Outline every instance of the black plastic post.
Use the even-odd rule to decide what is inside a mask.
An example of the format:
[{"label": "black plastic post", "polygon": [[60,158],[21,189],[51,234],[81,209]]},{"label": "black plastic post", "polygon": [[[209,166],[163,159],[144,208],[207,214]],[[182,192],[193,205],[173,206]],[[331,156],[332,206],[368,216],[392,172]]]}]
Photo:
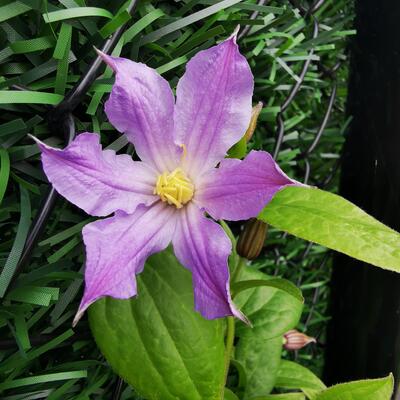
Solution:
[{"label": "black plastic post", "polygon": [[[357,34],[351,45],[351,68],[348,103],[348,113],[353,117],[344,148],[340,191],[342,195],[390,227],[400,231],[400,2],[396,0],[356,0],[356,24]],[[398,383],[400,372],[400,274],[388,272],[338,254],[335,258],[332,280],[332,319],[329,325],[326,357],[325,380],[330,384],[358,379],[383,377],[392,371]],[[400,400],[400,393],[394,397]]]}]

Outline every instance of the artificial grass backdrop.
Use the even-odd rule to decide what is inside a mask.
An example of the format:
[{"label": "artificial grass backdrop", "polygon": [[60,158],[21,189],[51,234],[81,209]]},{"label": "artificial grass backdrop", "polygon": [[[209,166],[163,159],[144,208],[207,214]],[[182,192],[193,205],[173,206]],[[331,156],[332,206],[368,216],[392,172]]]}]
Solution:
[{"label": "artificial grass backdrop", "polygon": [[[132,15],[128,11],[134,2],[69,0],[51,1],[0,0],[0,259],[0,396],[5,399],[111,399],[118,380],[100,354],[91,336],[86,317],[72,330],[71,323],[82,293],[84,253],[80,232],[90,218],[63,199],[58,200],[28,263],[21,270],[18,266],[34,218],[49,187],[41,168],[38,148],[26,134],[32,134],[52,145],[65,146],[65,138],[56,129],[58,120],[47,121],[52,109],[76,83],[96,56],[93,46],[101,47],[104,40],[125,24],[127,28],[113,52],[156,68],[175,87],[187,61],[197,52],[228,36],[239,23],[243,27],[238,42],[242,52],[248,59],[255,77],[255,99],[264,103],[256,133],[249,145],[275,153],[282,168],[298,180],[334,189],[340,149],[346,124],[343,107],[346,94],[346,76],[345,38],[351,34],[351,4],[345,0],[326,0],[307,13],[309,2],[217,0],[140,1]],[[255,263],[256,267],[291,280],[301,287],[306,298],[305,309],[300,328],[323,341],[326,313],[329,257],[324,249],[284,235],[271,229],[263,252]],[[72,114],[77,132],[91,131],[100,133],[103,145],[117,151],[126,147],[133,153],[131,146],[114,130],[105,117],[103,106],[113,81],[112,74],[102,66],[99,71],[104,72],[90,87]],[[320,346],[300,351],[297,356],[316,371],[320,370],[323,359]],[[132,389],[123,385],[121,399],[136,399]]]}]

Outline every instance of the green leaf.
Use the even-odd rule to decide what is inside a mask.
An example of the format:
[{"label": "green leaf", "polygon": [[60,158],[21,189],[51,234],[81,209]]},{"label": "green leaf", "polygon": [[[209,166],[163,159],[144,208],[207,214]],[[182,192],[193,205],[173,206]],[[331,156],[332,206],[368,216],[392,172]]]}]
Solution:
[{"label": "green leaf", "polygon": [[20,41],[16,41],[10,44],[10,48],[13,50],[14,54],[22,54],[31,52],[40,51],[50,48],[54,47],[55,42],[53,36],[44,36],[33,39]]},{"label": "green leaf", "polygon": [[72,31],[72,26],[67,23],[62,23],[59,35],[57,41],[56,46],[53,53],[53,58],[58,59],[56,60],[61,60],[64,58],[68,48],[70,48]]},{"label": "green leaf", "polygon": [[60,243],[61,242],[80,232],[81,232],[82,228],[89,222],[90,222],[90,219],[85,219],[85,220],[69,228],[65,229],[65,230],[54,235],[40,242],[39,241],[39,246],[43,246],[48,245],[53,246]]},{"label": "green leaf", "polygon": [[126,10],[125,10],[115,16],[112,20],[108,22],[101,28],[99,32],[102,37],[106,38],[110,35],[117,29],[131,19],[131,14]]},{"label": "green leaf", "polygon": [[87,377],[87,370],[82,370],[80,371],[76,371],[55,373],[43,375],[32,376],[25,378],[18,379],[11,381],[0,383],[0,391],[13,388],[20,388],[18,387],[29,385],[41,383],[52,382],[62,380],[67,380],[72,379],[83,378]]},{"label": "green leaf", "polygon": [[306,393],[309,398],[314,398],[315,394],[327,388],[322,381],[308,369],[292,361],[282,360],[279,369],[275,386],[280,388],[291,389],[299,389]]},{"label": "green leaf", "polygon": [[0,125],[0,136],[5,136],[10,134],[16,132],[22,131],[26,129],[26,125],[24,121],[19,118]]},{"label": "green leaf", "polygon": [[21,288],[17,288],[12,290],[6,295],[6,299],[26,303],[47,306],[49,305],[53,297],[51,293],[44,291],[39,288],[31,288],[23,287]]},{"label": "green leaf", "polygon": [[[303,302],[282,290],[269,286],[262,286],[240,292],[235,298],[235,302],[241,310],[249,319],[252,324],[252,329],[239,321],[236,330],[237,336],[244,337],[252,337],[255,335],[264,341],[282,335],[297,325],[303,308]],[[267,275],[259,271],[246,268],[241,272],[240,279],[251,280],[274,280],[277,278],[271,278]]]},{"label": "green leaf", "polygon": [[174,68],[187,62],[187,58],[186,56],[182,56],[159,67],[155,70],[160,74],[162,74]]},{"label": "green leaf", "polygon": [[299,301],[303,303],[304,299],[302,295],[301,290],[291,282],[285,279],[275,278],[271,278],[273,279],[263,280],[261,279],[247,280],[234,283],[231,287],[233,294],[235,295],[245,290],[256,287],[270,287],[278,289],[283,291],[297,299]]},{"label": "green leaf", "polygon": [[15,328],[16,336],[20,346],[21,346],[23,350],[27,350],[31,348],[31,345],[28,332],[26,321],[22,314],[17,314],[15,317]]},{"label": "green leaf", "polygon": [[20,195],[21,201],[20,205],[21,211],[17,231],[12,248],[9,254],[3,269],[0,275],[0,298],[3,297],[10,283],[18,264],[19,259],[20,259],[31,222],[31,206],[29,194],[27,190],[24,187],[20,186]]},{"label": "green leaf", "polygon": [[239,141],[228,150],[228,158],[236,158],[240,159],[244,157],[247,153],[247,140],[245,136],[243,136]]},{"label": "green leaf", "polygon": [[22,356],[21,354],[17,353],[11,356],[0,364],[0,372],[2,373],[18,366],[19,367],[29,363],[45,353],[55,348],[63,343],[74,335],[74,332],[70,329],[60,335],[49,341],[43,345],[37,347],[26,353],[26,356]]},{"label": "green leaf", "polygon": [[232,391],[227,388],[225,388],[224,391],[224,400],[239,400],[239,399],[236,395],[236,394],[232,392]]},{"label": "green leaf", "polygon": [[224,9],[242,1],[240,0],[224,0],[209,7],[205,8],[186,17],[177,20],[167,25],[144,36],[141,43],[144,44],[150,43],[158,40],[164,36],[168,34],[176,31],[183,28],[188,25],[189,25],[216,13]]},{"label": "green leaf", "polygon": [[149,25],[156,20],[164,15],[163,11],[159,9],[155,9],[144,16],[140,19],[128,29],[124,32],[123,37],[124,42],[126,43],[130,42],[133,38]]},{"label": "green leaf", "polygon": [[35,194],[40,195],[40,191],[38,187],[35,185],[34,185],[20,177],[13,172],[11,170],[10,174],[13,180],[19,184],[24,187],[28,190]]},{"label": "green leaf", "polygon": [[[239,341],[235,350],[235,358],[246,368],[247,382],[243,399],[247,399],[268,394],[274,386],[280,363],[283,343],[282,335],[297,325],[302,311],[302,301],[284,291],[271,286],[262,286],[240,292],[235,298],[235,302],[254,325],[250,327],[237,322],[237,334]],[[260,271],[248,269],[243,269],[239,278],[247,280],[257,280],[268,281],[268,276]]]},{"label": "green leaf", "polygon": [[0,205],[1,205],[4,195],[5,194],[8,182],[10,170],[10,162],[8,153],[6,149],[1,149],[0,147]]},{"label": "green leaf", "polygon": [[305,400],[306,398],[304,394],[302,393],[287,393],[283,394],[279,394],[269,395],[257,397],[252,398],[251,400]]},{"label": "green leaf", "polygon": [[256,335],[249,335],[244,338],[240,339],[235,351],[235,356],[240,362],[244,364],[247,376],[247,385],[244,394],[243,400],[251,399],[255,396],[269,393],[275,385],[276,374],[281,360],[282,352],[282,337],[278,337],[266,340],[264,340]]},{"label": "green leaf", "polygon": [[77,237],[74,237],[63,246],[50,256],[46,259],[49,263],[49,264],[57,262],[57,261],[63,257],[70,251],[78,245],[81,241],[81,239]]},{"label": "green leaf", "polygon": [[387,377],[379,379],[364,380],[357,381],[336,385],[328,389],[317,395],[316,400],[390,400],[393,392],[393,388],[394,382],[393,377],[391,374]]},{"label": "green leaf", "polygon": [[94,7],[77,7],[75,8],[71,8],[63,10],[60,10],[42,14],[43,18],[46,23],[50,23],[62,20],[84,17],[103,17],[111,19],[114,17],[108,10],[102,8]]},{"label": "green leaf", "polygon": [[[69,59],[69,55],[71,44],[72,32],[72,28],[70,25],[63,23],[57,43],[57,47],[53,54],[53,57],[59,60],[56,77],[54,90],[56,94],[64,95],[68,76]],[[62,50],[64,52],[61,54]]]},{"label": "green leaf", "polygon": [[187,400],[216,399],[224,383],[224,327],[223,320],[206,320],[194,311],[191,274],[179,264],[171,252],[167,251],[153,256],[147,262],[143,273],[138,276],[138,297],[130,300],[102,299],[90,307],[89,312],[90,325],[96,341],[101,350],[115,371],[120,375],[144,397],[151,399],[159,398],[164,400],[177,399]]},{"label": "green leaf", "polygon": [[301,238],[320,244],[376,266],[390,270],[400,272],[400,234],[381,223],[344,198],[312,187],[288,187],[277,193],[270,203],[262,211],[258,218],[278,228]]},{"label": "green leaf", "polygon": [[3,22],[31,10],[31,7],[22,3],[18,1],[16,1],[9,4],[0,7],[0,22]]},{"label": "green leaf", "polygon": [[55,105],[59,103],[63,98],[63,96],[56,94],[42,92],[28,91],[17,91],[11,90],[1,91],[0,89],[0,104],[15,104],[19,103],[34,104],[44,104]]}]

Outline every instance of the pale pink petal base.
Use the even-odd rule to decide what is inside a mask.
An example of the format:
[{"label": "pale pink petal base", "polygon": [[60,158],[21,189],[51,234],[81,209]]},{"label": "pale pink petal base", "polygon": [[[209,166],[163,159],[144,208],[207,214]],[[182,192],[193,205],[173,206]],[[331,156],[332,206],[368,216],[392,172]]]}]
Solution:
[{"label": "pale pink petal base", "polygon": [[97,221],[86,225],[83,230],[83,237],[86,249],[85,292],[73,324],[76,324],[88,306],[101,297],[108,296],[120,299],[126,299],[136,295],[136,280],[135,275],[141,272],[147,257],[166,248],[170,242],[175,231],[177,212],[174,208],[159,202],[148,208],[140,205],[133,214],[118,213],[113,217]]}]

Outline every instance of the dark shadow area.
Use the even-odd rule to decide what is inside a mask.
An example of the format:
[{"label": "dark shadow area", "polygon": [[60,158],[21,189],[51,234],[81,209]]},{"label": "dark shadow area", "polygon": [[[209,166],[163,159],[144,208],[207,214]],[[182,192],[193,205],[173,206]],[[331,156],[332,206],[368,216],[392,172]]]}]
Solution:
[{"label": "dark shadow area", "polygon": [[[400,229],[400,24],[400,3],[395,0],[376,1],[372,0],[358,0],[356,4],[356,16],[355,27],[358,32],[351,44],[351,69],[348,100],[348,114],[353,116],[344,148],[340,194],[356,204],[382,222],[396,230]],[[399,379],[400,349],[400,275],[384,271],[342,255],[336,255],[332,279],[332,319],[329,325],[325,372],[325,383],[329,385],[350,380],[381,377],[391,372]]]}]

